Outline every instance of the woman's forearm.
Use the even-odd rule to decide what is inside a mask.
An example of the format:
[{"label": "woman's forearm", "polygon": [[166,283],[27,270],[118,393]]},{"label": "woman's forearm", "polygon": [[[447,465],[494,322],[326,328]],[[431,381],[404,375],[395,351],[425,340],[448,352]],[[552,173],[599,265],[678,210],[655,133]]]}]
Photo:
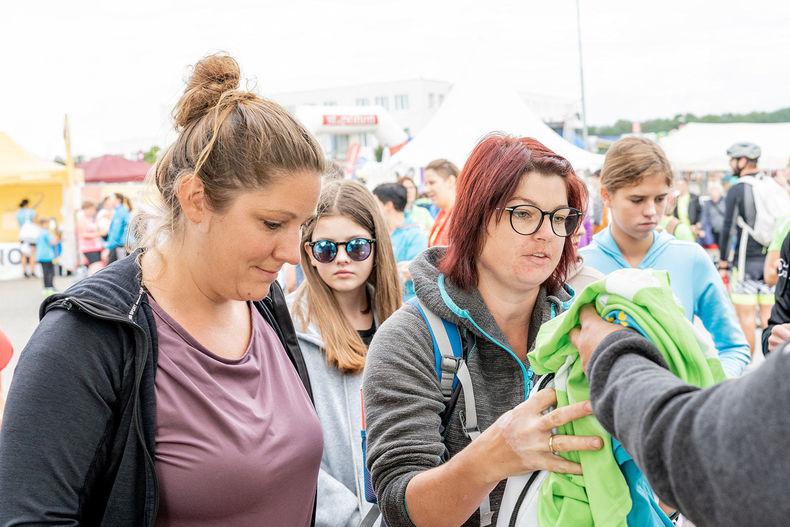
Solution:
[{"label": "woman's forearm", "polygon": [[457,527],[463,524],[477,509],[482,501],[494,488],[500,480],[491,466],[486,463],[486,439],[481,437],[443,464],[419,474],[410,480],[406,489],[406,506],[410,518],[416,527]]}]

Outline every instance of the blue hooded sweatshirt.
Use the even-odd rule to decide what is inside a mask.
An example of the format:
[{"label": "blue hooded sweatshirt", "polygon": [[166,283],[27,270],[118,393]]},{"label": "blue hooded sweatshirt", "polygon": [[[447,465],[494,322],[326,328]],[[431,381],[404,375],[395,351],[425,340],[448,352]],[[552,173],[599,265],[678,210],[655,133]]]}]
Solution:
[{"label": "blue hooded sweatshirt", "polygon": [[[671,289],[683,307],[687,318],[692,322],[695,315],[700,318],[705,328],[711,335],[725,373],[729,377],[740,376],[750,361],[750,348],[738,321],[734,308],[722,281],[710,258],[698,244],[678,240],[664,232],[654,232],[652,246],[637,268],[664,270],[669,273]],[[594,236],[591,244],[580,250],[586,265],[606,274],[618,269],[631,267],[622,254],[611,234],[611,226]]]}]

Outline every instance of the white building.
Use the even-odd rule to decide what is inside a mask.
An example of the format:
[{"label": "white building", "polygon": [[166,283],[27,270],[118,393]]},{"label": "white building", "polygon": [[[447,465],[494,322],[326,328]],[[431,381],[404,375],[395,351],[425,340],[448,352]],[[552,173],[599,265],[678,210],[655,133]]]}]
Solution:
[{"label": "white building", "polygon": [[[367,83],[348,86],[271,94],[271,98],[295,115],[297,107],[306,105],[327,106],[366,106],[377,105],[384,108],[409,137],[414,137],[429,122],[452,88],[452,82],[426,79],[410,79],[397,81]],[[518,94],[524,101],[541,119],[561,134],[564,126],[580,127],[580,105],[578,101],[562,97],[530,93]],[[350,143],[359,142],[362,147],[376,148],[380,143],[369,133],[357,133],[348,135],[334,135],[330,138],[319,138],[328,154],[343,160]]]},{"label": "white building", "polygon": [[397,81],[360,84],[356,85],[277,94],[273,94],[272,98],[293,113],[296,107],[301,105],[348,106],[360,106],[379,105],[388,111],[410,137],[415,135],[427,122],[442,102],[452,86],[449,82],[425,79],[412,79]]}]

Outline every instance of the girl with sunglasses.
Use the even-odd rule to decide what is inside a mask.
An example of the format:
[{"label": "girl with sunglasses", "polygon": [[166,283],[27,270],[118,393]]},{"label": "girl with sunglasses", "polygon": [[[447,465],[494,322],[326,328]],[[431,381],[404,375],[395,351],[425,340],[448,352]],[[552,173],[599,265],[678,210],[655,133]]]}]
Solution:
[{"label": "girl with sunglasses", "polygon": [[586,265],[606,274],[621,268],[658,269],[669,273],[672,290],[682,304],[688,319],[699,318],[706,330],[711,334],[725,373],[730,377],[740,376],[750,361],[750,349],[724,285],[710,258],[698,244],[678,240],[670,234],[656,231],[665,209],[673,186],[673,175],[669,162],[659,145],[647,139],[630,137],[615,142],[607,152],[601,175],[601,194],[604,204],[611,210],[611,220],[608,227],[594,236],[591,244],[580,250]]},{"label": "girl with sunglasses", "polygon": [[302,233],[301,258],[306,279],[288,299],[298,338],[310,376],[316,408],[324,433],[324,451],[318,481],[317,526],[357,526],[370,506],[365,502],[360,431],[362,427],[360,391],[368,347],[378,326],[399,308],[402,294],[387,225],[372,193],[359,182],[344,180],[329,183],[322,191],[315,215],[304,225]]},{"label": "girl with sunglasses", "polygon": [[[554,315],[564,311],[572,297],[563,282],[576,261],[572,237],[581,218],[586,193],[569,162],[533,139],[490,135],[476,146],[459,177],[453,222],[449,226],[449,247],[428,248],[409,266],[420,305],[458,328],[465,348],[465,368],[470,376],[477,410],[477,427],[466,428],[465,389],[459,391],[455,405],[447,403],[436,371],[433,338],[417,306],[407,303],[380,327],[369,352],[363,387],[366,415],[367,463],[381,511],[388,527],[496,525],[507,477],[542,470],[580,474],[581,467],[551,452],[601,449],[601,437],[552,436],[552,428],[592,413],[588,403],[580,403],[542,414],[557,402],[554,391],[548,388],[529,398],[533,375],[526,355],[533,347],[539,327]],[[442,416],[449,412],[444,428]]]}]

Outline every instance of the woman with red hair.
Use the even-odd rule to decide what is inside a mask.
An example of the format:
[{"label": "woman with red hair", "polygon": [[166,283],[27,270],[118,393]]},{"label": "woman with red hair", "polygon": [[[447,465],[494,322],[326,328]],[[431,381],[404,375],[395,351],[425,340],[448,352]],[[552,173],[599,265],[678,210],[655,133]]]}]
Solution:
[{"label": "woman with red hair", "polygon": [[[601,438],[552,435],[551,429],[592,412],[587,402],[544,413],[557,402],[553,389],[546,389],[529,398],[535,380],[527,358],[541,324],[565,309],[573,296],[563,282],[577,259],[571,237],[582,217],[586,190],[568,162],[534,139],[489,135],[476,146],[459,177],[453,220],[448,229],[449,247],[432,247],[410,265],[418,303],[405,305],[381,325],[369,349],[363,386],[367,425],[367,467],[387,526],[471,526],[495,524],[507,477],[543,470],[580,474],[581,467],[552,453],[602,448]],[[458,378],[467,371],[472,381],[459,382],[449,397],[438,376],[432,336],[420,311],[432,312],[458,328],[464,348],[464,361],[458,361]],[[473,398],[465,384],[474,392],[476,427],[464,400]]]}]

